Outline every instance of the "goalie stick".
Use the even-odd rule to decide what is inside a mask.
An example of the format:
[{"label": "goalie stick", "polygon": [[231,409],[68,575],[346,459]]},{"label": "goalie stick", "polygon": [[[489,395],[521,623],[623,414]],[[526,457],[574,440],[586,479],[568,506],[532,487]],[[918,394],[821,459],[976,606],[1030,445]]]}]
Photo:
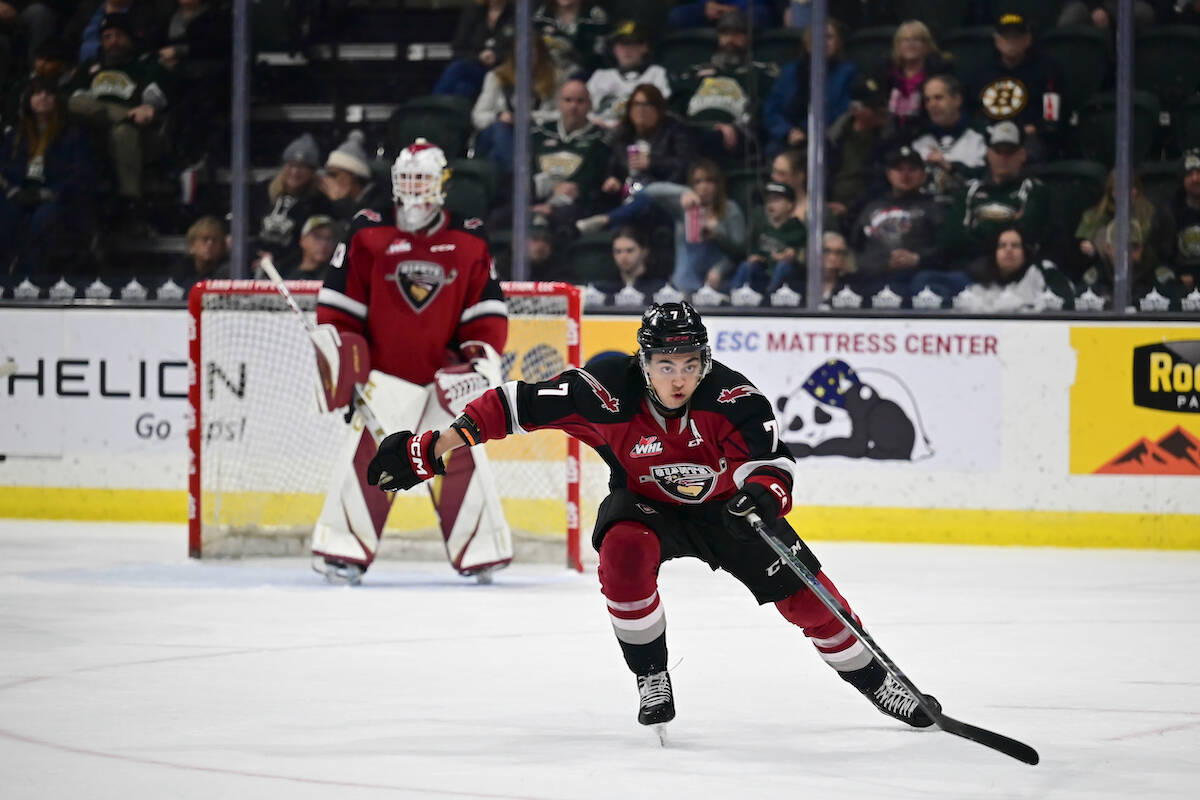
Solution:
[{"label": "goalie stick", "polygon": [[[311,334],[316,330],[316,326],[298,305],[269,255],[264,255],[259,263],[275,288],[284,299],[293,312],[300,318],[306,329]],[[377,418],[361,385],[355,384],[353,406],[362,419],[365,426],[378,444],[387,436],[387,432]]]},{"label": "goalie stick", "polygon": [[752,512],[745,517],[760,537],[778,554],[782,562],[790,568],[832,613],[840,619],[870,651],[890,675],[915,697],[920,708],[945,732],[971,740],[1028,764],[1035,765],[1039,763],[1039,754],[1029,745],[995,732],[953,719],[929,702],[916,686],[883,651],[865,630],[794,553],[767,528],[760,517]]}]

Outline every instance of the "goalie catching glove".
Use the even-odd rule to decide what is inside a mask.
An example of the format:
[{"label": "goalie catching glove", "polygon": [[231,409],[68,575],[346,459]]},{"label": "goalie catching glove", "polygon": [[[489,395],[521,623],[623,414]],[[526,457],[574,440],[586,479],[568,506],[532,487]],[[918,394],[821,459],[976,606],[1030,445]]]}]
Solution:
[{"label": "goalie catching glove", "polygon": [[370,359],[368,346],[364,336],[351,332],[339,332],[332,324],[324,323],[310,331],[309,335],[315,349],[316,359],[320,382],[317,388],[318,407],[323,414],[346,406],[353,400],[355,385],[368,382],[370,370]]},{"label": "goalie catching glove", "polygon": [[442,459],[434,457],[435,446],[440,434],[437,430],[415,435],[408,430],[388,435],[381,443],[376,454],[368,464],[367,477],[369,485],[378,485],[383,491],[394,491],[411,488],[438,475],[445,475],[445,466]]},{"label": "goalie catching glove", "polygon": [[[725,526],[735,539],[745,542],[756,540],[758,536],[747,518],[752,512],[761,518],[768,530],[773,530],[780,514],[781,502],[771,489],[758,482],[747,481],[741,490],[730,498],[725,505],[726,514],[724,518]],[[779,490],[784,491],[780,485]]]}]

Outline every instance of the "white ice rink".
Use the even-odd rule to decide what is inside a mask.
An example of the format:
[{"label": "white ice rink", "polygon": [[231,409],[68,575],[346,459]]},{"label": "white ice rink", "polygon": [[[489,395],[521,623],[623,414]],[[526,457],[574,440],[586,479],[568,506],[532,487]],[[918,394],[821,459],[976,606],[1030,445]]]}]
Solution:
[{"label": "white ice rink", "polygon": [[359,589],[325,587],[302,560],[194,563],[185,557],[184,531],[174,526],[88,525],[4,521],[0,531],[0,798],[72,798],[519,798],[532,800],[749,798],[821,800],[971,798],[1197,798],[1200,790],[1200,553],[818,544],[814,548],[876,639],[922,689],[939,697],[948,714],[1029,742],[1042,753],[1035,768],[943,732],[908,730],[880,715],[821,662],[801,635],[770,608],[759,608],[736,582],[693,561],[668,562],[661,577],[678,711],[666,749],[635,722],[636,691],[611,632],[594,572],[578,575],[543,565],[516,565],[486,588],[457,579],[445,564],[380,563]]}]

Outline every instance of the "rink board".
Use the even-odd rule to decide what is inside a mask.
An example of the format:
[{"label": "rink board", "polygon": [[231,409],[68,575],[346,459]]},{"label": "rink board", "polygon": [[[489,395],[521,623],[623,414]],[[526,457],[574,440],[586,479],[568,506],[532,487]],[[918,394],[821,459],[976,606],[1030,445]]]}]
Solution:
[{"label": "rink board", "polygon": [[[1200,549],[1199,396],[1196,389],[1200,324],[1033,321],[708,317],[715,357],[747,375],[776,406],[783,438],[797,453],[798,476],[793,521],[809,538],[824,539]],[[186,518],[187,318],[183,311],[116,309],[4,309],[0,355],[15,358],[18,372],[0,382],[0,454],[0,517],[182,521]],[[877,459],[847,453],[841,442],[861,439],[847,409],[815,398],[811,378],[869,387],[911,426],[908,457]],[[631,350],[634,319],[593,316],[583,322],[584,357]],[[584,465],[584,525],[604,489],[604,467],[589,453]],[[281,515],[306,514],[321,501],[318,493],[276,493],[270,506]],[[431,514],[423,496],[400,497],[392,516],[409,524]],[[515,519],[543,511],[532,498],[505,509]],[[876,438],[904,447],[905,434],[885,429]]]}]

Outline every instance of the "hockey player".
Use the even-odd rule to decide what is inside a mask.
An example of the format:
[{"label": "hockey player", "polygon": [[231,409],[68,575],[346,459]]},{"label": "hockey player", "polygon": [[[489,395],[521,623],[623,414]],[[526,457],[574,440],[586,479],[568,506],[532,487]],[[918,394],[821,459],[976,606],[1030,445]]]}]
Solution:
[{"label": "hockey player", "polygon": [[665,615],[656,584],[661,562],[690,555],[733,574],[760,603],[774,603],[784,618],[802,629],[822,658],[884,713],[915,727],[928,727],[932,722],[916,701],[754,532],[746,518],[754,511],[846,607],[816,557],[783,517],[790,508],[795,464],[780,437],[771,404],[744,376],[713,360],[702,319],[688,303],[653,304],[642,317],[636,356],[599,360],[588,370],[569,370],[544,383],[509,382],[469,403],[464,412],[445,431],[402,432],[386,437],[369,469],[369,480],[387,491],[408,487],[442,473],[442,457],[459,447],[545,428],[561,429],[594,448],[611,468],[610,493],[599,508],[592,544],[599,551],[599,576],[614,632],[639,689],[639,722],[650,726],[670,721],[676,715],[667,663]]},{"label": "hockey player", "polygon": [[[322,383],[318,399],[329,411],[352,403],[355,383],[364,383],[375,415],[386,431],[441,426],[453,421],[467,399],[500,382],[500,358],[507,336],[506,306],[479,219],[459,219],[443,209],[447,163],[442,150],[420,138],[400,153],[391,169],[394,207],[389,215],[365,208],[356,214],[347,238],[336,248],[323,286],[318,295],[317,328],[313,336]],[[392,498],[366,486],[366,469],[377,444],[355,416],[312,539],[313,565],[332,582],[358,583],[375,556]],[[485,583],[489,572],[512,561],[512,539],[482,450],[464,450],[447,463],[444,478],[431,489],[450,564],[462,574],[475,574]]]}]

